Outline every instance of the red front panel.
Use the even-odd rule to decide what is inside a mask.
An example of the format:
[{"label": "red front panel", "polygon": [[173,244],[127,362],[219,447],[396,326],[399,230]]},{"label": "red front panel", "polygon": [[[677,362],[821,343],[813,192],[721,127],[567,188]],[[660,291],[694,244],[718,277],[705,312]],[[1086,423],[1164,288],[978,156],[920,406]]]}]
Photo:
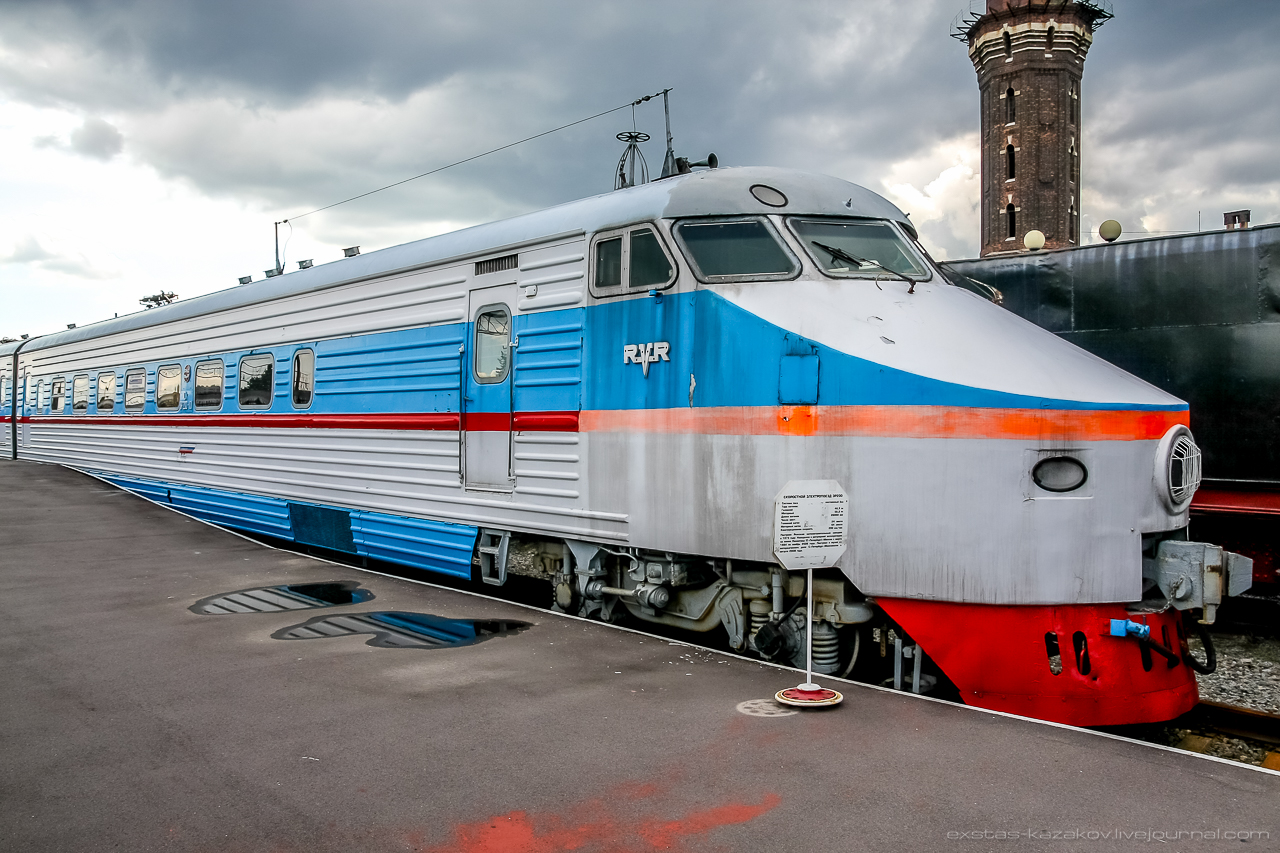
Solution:
[{"label": "red front panel", "polygon": [[[1180,633],[1182,615],[1174,610],[1159,614],[1131,614],[1123,604],[1039,606],[1008,606],[881,598],[876,602],[925,652],[958,687],[965,704],[1073,725],[1112,725],[1170,720],[1191,709],[1199,699],[1193,671],[1181,660],[1185,642]],[[1133,638],[1109,635],[1110,619],[1130,619],[1150,626],[1152,639],[1175,651],[1180,660],[1171,666],[1160,654],[1149,653],[1150,670],[1145,667],[1141,644]],[[1061,672],[1053,674],[1045,634],[1055,634],[1061,660]]]}]

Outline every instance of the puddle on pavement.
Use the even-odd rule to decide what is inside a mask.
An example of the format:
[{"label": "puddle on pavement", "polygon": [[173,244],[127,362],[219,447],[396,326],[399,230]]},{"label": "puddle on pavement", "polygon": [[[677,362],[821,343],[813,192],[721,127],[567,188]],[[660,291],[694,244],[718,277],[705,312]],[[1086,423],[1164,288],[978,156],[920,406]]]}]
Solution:
[{"label": "puddle on pavement", "polygon": [[372,634],[366,644],[374,647],[433,649],[472,645],[496,637],[511,636],[531,627],[531,623],[509,620],[455,619],[419,613],[383,612],[316,617],[302,624],[282,629],[272,634],[273,639],[296,640],[319,639],[364,634]]},{"label": "puddle on pavement", "polygon": [[359,581],[333,581],[254,588],[201,599],[189,608],[192,612],[203,615],[217,615],[290,611],[363,603],[375,597],[370,590],[360,588]]}]

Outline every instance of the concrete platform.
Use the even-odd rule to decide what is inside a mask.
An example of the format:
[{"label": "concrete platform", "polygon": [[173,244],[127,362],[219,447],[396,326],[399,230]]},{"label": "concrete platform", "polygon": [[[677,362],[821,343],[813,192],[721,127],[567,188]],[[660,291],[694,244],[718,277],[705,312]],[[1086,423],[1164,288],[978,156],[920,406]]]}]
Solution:
[{"label": "concrete platform", "polygon": [[[796,674],[682,645],[448,590],[370,575],[264,547],[168,511],[70,470],[0,461],[0,849],[11,851],[465,851],[787,851],[1024,849],[1029,841],[1054,851],[1147,849],[1142,833],[1188,833],[1164,850],[1240,849],[1221,833],[1254,832],[1249,849],[1280,848],[1280,775],[1092,734],[854,686],[839,709],[770,717],[746,716],[737,706],[796,683]],[[383,610],[532,622],[526,631],[459,648],[395,649],[366,646],[366,636],[280,641],[271,634],[321,616]],[[206,616],[188,610],[199,599],[252,587],[330,580],[357,580],[377,595],[371,602],[322,610]]]}]

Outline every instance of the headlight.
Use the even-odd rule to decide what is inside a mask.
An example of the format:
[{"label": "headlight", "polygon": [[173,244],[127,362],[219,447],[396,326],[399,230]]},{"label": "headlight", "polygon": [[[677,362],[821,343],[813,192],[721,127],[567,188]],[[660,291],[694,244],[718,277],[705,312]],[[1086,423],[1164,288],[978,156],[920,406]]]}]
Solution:
[{"label": "headlight", "polygon": [[1036,485],[1042,489],[1052,492],[1068,492],[1079,488],[1087,481],[1088,473],[1083,463],[1076,458],[1065,456],[1056,456],[1042,459],[1032,468],[1032,478]]},{"label": "headlight", "polygon": [[1155,465],[1155,481],[1161,497],[1170,510],[1180,513],[1188,507],[1201,479],[1201,454],[1188,428],[1180,424],[1171,428],[1161,440],[1157,450]]}]

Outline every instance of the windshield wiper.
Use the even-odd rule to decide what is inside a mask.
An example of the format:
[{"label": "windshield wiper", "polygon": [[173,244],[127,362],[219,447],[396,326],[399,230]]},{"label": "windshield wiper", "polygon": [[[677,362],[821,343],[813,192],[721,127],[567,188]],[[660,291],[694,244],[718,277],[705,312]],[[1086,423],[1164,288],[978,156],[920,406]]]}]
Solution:
[{"label": "windshield wiper", "polygon": [[909,284],[908,292],[913,294],[916,281],[901,273],[891,269],[876,261],[857,257],[837,247],[830,246],[816,241],[809,241],[815,246],[830,254],[834,259],[856,264],[860,267],[865,266],[874,266]]}]

